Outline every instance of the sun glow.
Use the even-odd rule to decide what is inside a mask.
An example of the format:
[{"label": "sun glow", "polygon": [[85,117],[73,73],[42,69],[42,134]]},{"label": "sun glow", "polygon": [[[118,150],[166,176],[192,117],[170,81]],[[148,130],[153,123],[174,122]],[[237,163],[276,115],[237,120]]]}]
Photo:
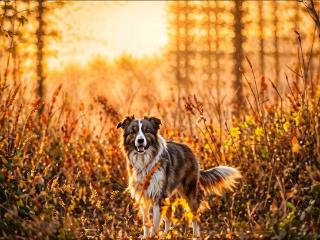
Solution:
[{"label": "sun glow", "polygon": [[100,55],[112,59],[124,53],[131,54],[136,57],[140,57],[153,54],[158,52],[167,44],[166,15],[165,1],[150,1],[146,2],[142,1],[114,2],[86,2],[80,1],[69,4],[56,12],[56,15],[59,20],[58,30],[62,40],[52,46],[53,50],[57,53],[55,57],[52,57],[49,64],[55,67],[67,63],[71,61],[85,63],[91,57],[95,55]]}]

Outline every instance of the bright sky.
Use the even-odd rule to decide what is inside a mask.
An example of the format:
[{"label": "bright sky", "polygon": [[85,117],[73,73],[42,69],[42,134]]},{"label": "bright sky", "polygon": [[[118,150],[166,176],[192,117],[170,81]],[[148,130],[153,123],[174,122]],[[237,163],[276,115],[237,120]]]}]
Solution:
[{"label": "bright sky", "polygon": [[105,56],[111,59],[121,54],[126,53],[139,57],[159,52],[163,46],[167,43],[166,16],[166,3],[162,1],[138,1],[116,2],[104,1],[100,2],[84,1],[74,2],[72,4],[64,6],[62,9],[57,11],[57,16],[59,20],[59,26],[61,38],[59,42],[53,45],[53,49],[57,51],[57,55],[52,58],[49,63],[52,67],[63,65],[71,60],[84,63],[92,56],[97,55]]}]

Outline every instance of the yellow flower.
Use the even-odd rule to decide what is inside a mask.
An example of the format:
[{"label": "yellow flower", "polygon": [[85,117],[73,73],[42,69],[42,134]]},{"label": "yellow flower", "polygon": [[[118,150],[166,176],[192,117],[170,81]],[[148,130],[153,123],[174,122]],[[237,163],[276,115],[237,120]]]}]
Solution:
[{"label": "yellow flower", "polygon": [[249,115],[251,116],[246,116],[246,123],[249,125],[254,125],[255,123],[253,116]]},{"label": "yellow flower", "polygon": [[187,211],[189,212],[185,212],[185,217],[189,223],[191,223],[193,219],[193,215],[191,211]]},{"label": "yellow flower", "polygon": [[204,147],[205,149],[209,150],[210,148],[210,146],[207,142]]},{"label": "yellow flower", "polygon": [[300,125],[302,119],[301,118],[299,113],[294,113],[293,115],[294,117],[295,125],[298,126]]},{"label": "yellow flower", "polygon": [[230,133],[231,137],[236,138],[241,134],[239,127],[233,127],[235,128],[230,128]]},{"label": "yellow flower", "polygon": [[261,136],[263,135],[263,129],[261,127],[257,127],[255,131],[255,134],[260,137]]},{"label": "yellow flower", "polygon": [[283,127],[286,133],[287,132],[288,132],[290,128],[291,127],[290,122],[286,121],[288,122],[285,122],[284,126],[283,124]]}]

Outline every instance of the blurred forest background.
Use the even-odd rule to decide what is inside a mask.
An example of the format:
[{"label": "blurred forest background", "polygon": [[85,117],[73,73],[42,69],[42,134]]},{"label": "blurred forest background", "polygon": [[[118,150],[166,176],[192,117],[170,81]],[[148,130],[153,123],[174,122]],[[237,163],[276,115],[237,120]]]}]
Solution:
[{"label": "blurred forest background", "polygon": [[[117,122],[127,114],[159,116],[163,122],[161,133],[165,138],[187,143],[195,150],[203,168],[226,164],[238,167],[245,177],[236,191],[221,198],[207,197],[207,204],[212,209],[204,209],[201,216],[202,238],[207,239],[316,239],[320,237],[320,38],[319,1],[220,1],[118,2],[1,0],[0,5],[0,201],[0,239],[88,239],[137,239],[141,234],[141,221],[137,209],[126,191],[126,175],[123,169],[125,160],[119,148],[119,133],[115,128]],[[188,227],[189,215],[184,213],[185,204],[178,199],[173,205],[175,226],[167,238],[185,238],[191,235]]]}]

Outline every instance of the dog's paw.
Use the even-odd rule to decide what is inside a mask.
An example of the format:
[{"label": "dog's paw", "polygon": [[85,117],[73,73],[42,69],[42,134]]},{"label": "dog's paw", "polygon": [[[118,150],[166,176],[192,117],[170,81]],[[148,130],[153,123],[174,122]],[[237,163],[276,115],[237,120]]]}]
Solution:
[{"label": "dog's paw", "polygon": [[149,237],[144,235],[140,235],[139,238],[139,239],[144,240],[149,239]]},{"label": "dog's paw", "polygon": [[150,236],[152,239],[155,235],[155,232],[153,227],[151,229]]},{"label": "dog's paw", "polygon": [[155,230],[152,226],[150,233],[150,239],[157,239],[159,232],[160,231],[155,231]]}]

